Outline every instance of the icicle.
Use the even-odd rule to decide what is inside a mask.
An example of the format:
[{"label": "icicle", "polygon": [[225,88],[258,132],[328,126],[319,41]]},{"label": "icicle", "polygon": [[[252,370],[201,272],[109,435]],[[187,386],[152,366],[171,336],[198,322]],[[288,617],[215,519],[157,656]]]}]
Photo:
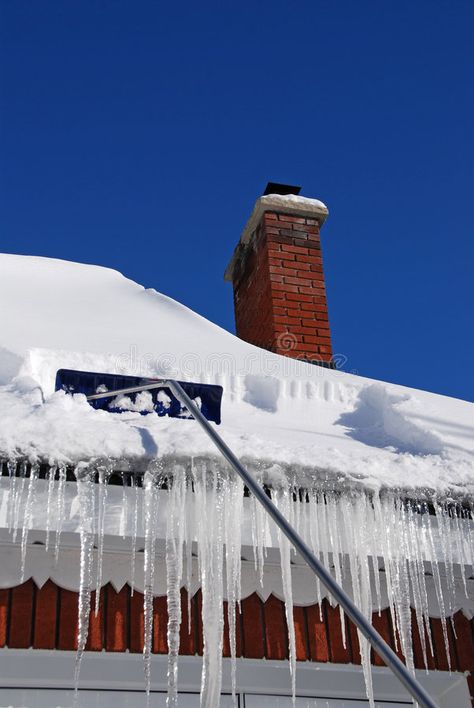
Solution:
[{"label": "icicle", "polygon": [[[318,493],[314,490],[310,490],[307,513],[308,523],[308,530],[306,536],[311,546],[313,552],[319,559],[321,554],[321,546],[318,516],[321,505],[321,501]],[[322,601],[321,588],[321,584],[318,577],[315,576],[316,592],[316,597],[320,615],[321,615],[321,607]]]},{"label": "icicle", "polygon": [[[266,545],[265,541],[268,535],[268,518],[265,511],[253,495],[249,495],[248,502],[250,506],[251,516],[251,533],[255,568],[259,582],[260,589],[263,589],[264,566],[266,555]],[[256,469],[254,473],[256,477],[258,473]]]},{"label": "icicle", "polygon": [[423,617],[423,630],[424,634],[428,639],[428,646],[432,657],[435,657],[433,639],[431,631],[427,584],[426,583],[428,574],[425,572],[426,562],[426,542],[425,533],[420,521],[419,505],[414,507],[411,515],[413,527],[416,527],[416,531],[412,533],[412,538],[416,540],[416,557],[418,580],[421,598],[421,613]]},{"label": "icicle", "polygon": [[20,516],[26,483],[27,475],[27,462],[23,460],[20,464],[20,478],[16,479],[16,483],[14,486],[14,494],[13,499],[14,503],[13,516],[13,534],[12,539],[14,544],[16,542],[17,534],[20,527]]},{"label": "icicle", "polygon": [[[373,501],[374,507],[375,527],[377,536],[381,543],[385,582],[391,617],[395,623],[395,608],[392,575],[392,558],[391,533],[395,522],[393,512],[393,504],[391,508],[388,504],[382,504],[382,500],[379,495],[375,495]],[[395,649],[398,647],[398,638],[396,633],[394,633]]]},{"label": "icicle", "polygon": [[[321,495],[319,513],[317,519],[321,541],[323,560],[324,565],[329,572],[331,566],[329,554],[330,544],[330,540],[328,531],[327,510],[328,503],[327,498],[328,500],[327,494]],[[319,615],[321,621],[322,619],[322,603],[319,606]],[[327,599],[331,599],[330,594]]]},{"label": "icicle", "polygon": [[260,506],[253,495],[249,499],[251,513],[252,535],[253,556],[254,560],[255,568],[261,589],[263,589],[263,573],[265,561],[264,549],[262,516]]},{"label": "icicle", "polygon": [[129,528],[129,521],[131,517],[130,506],[129,481],[133,475],[130,472],[130,464],[128,460],[122,457],[117,459],[114,465],[114,469],[119,472],[122,484],[122,500],[120,525],[122,540],[126,541],[128,537],[132,535]]},{"label": "icicle", "polygon": [[256,535],[257,568],[260,588],[263,589],[264,566],[266,557],[266,545],[265,540],[268,536],[268,516],[263,507],[253,498],[255,505]]},{"label": "icicle", "polygon": [[[122,530],[122,539],[125,541],[133,536],[133,531],[130,533],[130,519],[132,519],[132,526],[133,524],[132,514],[134,510],[129,508],[133,505],[132,495],[129,490],[133,487],[133,473],[131,470],[131,462],[124,457],[120,457],[114,464],[114,469],[119,472],[122,480],[122,512],[120,522],[120,527]],[[131,584],[134,582],[131,579]]]},{"label": "icicle", "polygon": [[21,583],[25,582],[24,581],[25,568],[28,534],[31,528],[36,486],[36,482],[39,472],[39,465],[33,463],[30,468],[30,473],[28,485],[27,497],[25,505],[24,517],[23,521],[21,543]]},{"label": "icicle", "polygon": [[77,642],[78,646],[76,656],[74,680],[75,694],[77,696],[81,663],[87,640],[91,600],[92,580],[92,571],[94,536],[94,514],[95,510],[94,471],[90,468],[80,465],[75,472],[77,483],[77,495],[80,513],[80,580],[78,610],[78,633]]},{"label": "icicle", "polygon": [[[380,615],[382,609],[381,588],[379,566],[379,556],[378,539],[375,526],[376,524],[373,502],[373,498],[371,498],[367,495],[363,495],[365,503],[365,519],[369,522],[370,519],[370,530],[368,527],[368,547],[367,551],[369,554],[371,562],[373,579],[377,601],[376,609]],[[373,606],[372,611],[375,609]]]},{"label": "icicle", "polygon": [[448,633],[447,627],[445,606],[441,581],[439,566],[436,556],[432,532],[432,528],[429,519],[428,509],[426,507],[421,515],[422,525],[426,533],[426,537],[428,544],[428,552],[432,571],[435,583],[436,596],[439,609],[445,647],[449,672],[451,668]]},{"label": "icicle", "polygon": [[467,586],[466,567],[474,565],[474,538],[470,537],[471,533],[474,534],[474,530],[469,530],[474,524],[464,524],[464,528],[461,528],[461,519],[465,517],[461,506],[457,505],[452,510],[452,526],[454,526],[454,532],[451,527],[450,539],[454,538],[454,542],[456,549],[456,553],[459,559],[461,576],[466,597],[469,597]]},{"label": "icicle", "polygon": [[129,498],[127,493],[128,487],[127,482],[127,478],[126,474],[122,474],[122,509],[121,520],[120,524],[122,532],[122,540],[126,542],[128,528],[127,523],[130,516],[129,509]]},{"label": "icicle", "polygon": [[168,625],[167,629],[168,649],[168,667],[167,671],[168,691],[166,703],[167,707],[178,706],[178,663],[181,617],[181,585],[183,565],[183,553],[187,483],[185,469],[176,465],[173,470],[173,475],[170,481],[171,486],[168,496],[166,537],[167,600],[168,610]]},{"label": "icicle", "polygon": [[235,706],[236,703],[236,607],[240,607],[241,574],[241,535],[243,504],[243,484],[240,478],[230,479],[226,476],[223,481],[225,509],[224,516],[225,528],[224,532],[226,555],[226,579],[227,609],[231,663],[231,677],[232,695]]},{"label": "icicle", "polygon": [[131,488],[133,491],[133,504],[132,527],[131,552],[131,562],[130,577],[131,597],[134,593],[136,559],[137,537],[138,529],[139,487],[132,474],[130,480]]},{"label": "icicle", "polygon": [[7,462],[7,468],[9,475],[9,503],[8,524],[9,532],[12,532],[14,523],[14,512],[16,501],[16,497],[17,479],[16,475],[17,467],[17,461],[9,459]]},{"label": "icicle", "polygon": [[422,649],[424,664],[426,671],[428,663],[425,631],[427,624],[427,602],[425,606],[424,594],[426,590],[424,580],[424,568],[419,546],[419,536],[413,508],[410,506],[407,513],[404,514],[404,519],[407,529],[406,539],[407,543],[408,561],[408,571],[412,589],[412,593],[416,620]]},{"label": "icicle", "polygon": [[54,551],[55,565],[57,565],[59,557],[60,542],[64,516],[65,496],[65,488],[67,476],[67,471],[66,466],[62,465],[59,467],[57,488],[56,507],[56,517],[55,540],[55,549]]},{"label": "icicle", "polygon": [[104,541],[105,519],[108,490],[108,480],[113,469],[113,465],[111,461],[107,461],[97,466],[98,486],[98,509],[97,532],[98,537],[97,552],[97,565],[95,595],[95,615],[98,615],[102,582],[103,557]]},{"label": "icicle", "polygon": [[399,499],[395,499],[395,510],[397,517],[398,542],[396,564],[396,584],[395,588],[397,596],[396,611],[396,622],[397,628],[400,638],[401,649],[405,657],[407,668],[414,674],[415,670],[413,653],[412,636],[412,623],[411,604],[412,604],[409,569],[409,559],[410,555],[409,546],[407,539],[408,533],[408,524],[406,519],[407,509],[407,504]]},{"label": "icicle", "polygon": [[449,597],[454,598],[455,594],[454,566],[452,553],[453,549],[451,544],[452,536],[449,524],[449,517],[446,517],[445,511],[442,505],[435,500],[434,507],[438,528],[437,539],[441,548],[443,561],[445,568],[448,587],[448,593]]},{"label": "icicle", "polygon": [[471,566],[471,570],[474,565],[474,525],[472,522],[474,519],[474,501],[469,503],[469,505],[464,508],[463,518],[467,523],[464,524],[463,538],[465,542],[466,549],[465,558],[465,565]]},{"label": "icicle", "polygon": [[196,468],[194,483],[198,513],[197,524],[197,532],[202,599],[202,615],[204,648],[203,653],[203,664],[201,682],[201,708],[214,708],[219,705],[222,676],[223,614],[223,531],[224,527],[223,512],[223,499],[221,475],[215,467],[208,472],[204,463]]},{"label": "icicle", "polygon": [[[280,551],[282,579],[289,644],[289,660],[293,705],[295,705],[296,699],[296,645],[293,612],[293,601],[290,550],[290,543],[278,527],[277,531],[278,543]],[[292,490],[284,489],[278,489],[273,496],[276,505],[287,520],[291,523],[291,505],[294,504]]]},{"label": "icicle", "polygon": [[[334,495],[327,495],[327,516],[329,536],[331,544],[332,555],[336,579],[337,583],[341,586],[343,577],[343,557],[341,543],[340,519],[338,517],[338,498]],[[341,606],[339,606],[342,639],[343,647],[346,648],[347,641],[346,638],[346,632],[344,612]]]},{"label": "icicle", "polygon": [[187,623],[188,635],[190,635],[192,630],[192,612],[191,608],[192,600],[192,577],[193,565],[192,542],[192,538],[188,536],[189,530],[187,530],[185,545],[186,570],[187,608]]},{"label": "icicle", "polygon": [[[347,541],[350,541],[350,552],[348,553],[354,602],[368,621],[371,621],[372,613],[372,601],[368,560],[367,552],[369,547],[369,541],[366,526],[367,520],[366,509],[359,499],[351,500],[343,495],[338,502],[345,528]],[[367,694],[370,707],[373,708],[374,702],[372,675],[370,657],[371,648],[369,642],[358,629],[361,659]]]},{"label": "icicle", "polygon": [[145,538],[144,561],[144,646],[143,650],[145,679],[147,699],[149,699],[151,686],[151,662],[153,619],[154,574],[155,562],[156,522],[159,496],[156,492],[157,482],[160,472],[158,468],[149,468],[144,475],[144,490],[143,494],[144,512]]},{"label": "icicle", "polygon": [[384,514],[387,521],[387,527],[385,531],[391,545],[386,575],[391,578],[390,582],[392,598],[391,603],[394,608],[393,617],[395,628],[395,641],[398,642],[406,660],[407,668],[414,671],[411,642],[411,622],[409,581],[403,536],[404,530],[398,503],[394,497],[388,497],[383,503]]},{"label": "icicle", "polygon": [[[195,493],[190,493],[188,496],[185,521],[186,525],[185,534],[186,573],[187,605],[187,613],[188,635],[190,635],[192,630],[192,612],[191,608],[192,602],[192,587],[193,565],[193,549],[194,531]],[[190,477],[188,481],[191,491],[193,492],[194,468],[194,458],[191,458]]]},{"label": "icicle", "polygon": [[46,543],[45,545],[46,551],[49,551],[53,515],[52,511],[55,488],[55,478],[57,469],[54,465],[48,468],[45,478],[48,487],[47,492],[46,528]]}]

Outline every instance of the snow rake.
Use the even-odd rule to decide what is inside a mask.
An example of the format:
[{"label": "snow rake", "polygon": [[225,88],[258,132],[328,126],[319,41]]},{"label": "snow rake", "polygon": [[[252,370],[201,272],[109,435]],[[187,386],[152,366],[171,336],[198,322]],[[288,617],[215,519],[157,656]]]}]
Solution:
[{"label": "snow rake", "polygon": [[[80,393],[86,395],[88,401],[94,408],[114,412],[136,411],[144,415],[153,412],[160,416],[183,418],[192,418],[191,414],[173,392],[167,380],[136,377],[132,376],[87,372],[65,369],[57,371],[55,388],[73,394]],[[186,382],[177,382],[190,398],[200,409],[207,420],[220,424],[221,420],[221,402],[223,390],[221,386]],[[145,393],[145,397],[138,398],[141,393]]]},{"label": "snow rake", "polygon": [[[364,636],[378,655],[404,686],[415,701],[423,708],[437,708],[435,702],[354,603],[301,537],[281,513],[264,490],[242,464],[209,421],[219,424],[221,420],[220,409],[223,390],[221,386],[183,382],[170,379],[151,379],[65,370],[57,372],[56,389],[62,389],[70,393],[83,393],[94,407],[111,411],[140,410],[135,400],[130,408],[123,408],[120,397],[136,395],[146,391],[151,393],[152,406],[148,404],[141,413],[154,411],[161,415],[183,418],[193,418],[198,422],[225,459],[240,477],[245,485],[255,496],[275,523]],[[112,405],[106,402],[113,397]],[[158,395],[161,390],[165,396]]]}]

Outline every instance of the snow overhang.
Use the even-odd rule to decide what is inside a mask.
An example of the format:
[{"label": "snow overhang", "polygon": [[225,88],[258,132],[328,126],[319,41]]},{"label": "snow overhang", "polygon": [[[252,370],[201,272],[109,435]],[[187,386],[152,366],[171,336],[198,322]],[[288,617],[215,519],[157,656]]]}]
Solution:
[{"label": "snow overhang", "polygon": [[259,198],[256,202],[251,215],[246,224],[230,261],[225,271],[224,278],[227,281],[232,281],[233,270],[235,262],[241,249],[249,243],[264,213],[269,211],[297,216],[314,218],[322,226],[329,213],[327,207],[322,201],[291,194],[286,195],[270,194]]}]

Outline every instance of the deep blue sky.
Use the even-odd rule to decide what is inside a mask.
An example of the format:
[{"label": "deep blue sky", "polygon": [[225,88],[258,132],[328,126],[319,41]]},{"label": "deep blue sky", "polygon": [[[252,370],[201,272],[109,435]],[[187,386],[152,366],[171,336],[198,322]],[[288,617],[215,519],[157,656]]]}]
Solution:
[{"label": "deep blue sky", "polygon": [[346,355],[348,371],[474,400],[473,347],[474,201],[474,4],[472,0],[324,1],[174,2],[106,0],[0,0],[0,250],[13,253],[38,254],[110,266],[181,301],[232,332],[234,328],[231,286],[223,282],[223,271],[253,205],[269,180],[303,185],[303,195],[323,198],[331,212],[322,234],[334,351]]}]

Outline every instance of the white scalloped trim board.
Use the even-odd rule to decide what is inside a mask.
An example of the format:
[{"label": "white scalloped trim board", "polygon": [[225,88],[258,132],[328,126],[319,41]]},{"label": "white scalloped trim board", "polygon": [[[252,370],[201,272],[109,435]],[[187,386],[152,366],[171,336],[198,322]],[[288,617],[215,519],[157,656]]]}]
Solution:
[{"label": "white scalloped trim board", "polygon": [[[55,563],[54,552],[45,550],[44,546],[35,545],[28,547],[24,578],[21,577],[21,550],[18,544],[0,545],[0,587],[5,588],[15,587],[31,578],[40,589],[50,579],[56,584],[65,589],[78,592],[79,588],[79,548],[61,548],[57,565]],[[255,592],[265,601],[271,594],[284,601],[280,564],[276,563],[265,564],[263,583],[261,587],[253,561],[244,561],[242,565],[242,600]],[[114,552],[104,552],[102,584],[110,583],[118,593],[126,584],[131,585],[131,563],[130,552]],[[294,565],[292,569],[294,604],[300,606],[310,606],[318,602],[316,583],[312,572],[304,566]],[[468,618],[474,616],[474,578],[467,580],[469,597],[466,597],[461,578],[456,578],[453,602],[449,614],[454,614],[461,609]],[[155,596],[166,596],[166,567],[164,558],[157,556],[154,589]],[[426,580],[430,616],[436,617],[440,616],[434,579],[428,576]],[[144,586],[143,569],[143,554],[139,552],[136,557],[134,587],[142,593]],[[197,569],[197,561],[194,560],[190,591],[193,596],[200,588]],[[382,610],[389,606],[383,572],[380,572]],[[345,590],[351,595],[351,585],[346,575]],[[441,580],[447,595],[447,579],[442,576]],[[322,587],[322,597],[328,596]]]}]

